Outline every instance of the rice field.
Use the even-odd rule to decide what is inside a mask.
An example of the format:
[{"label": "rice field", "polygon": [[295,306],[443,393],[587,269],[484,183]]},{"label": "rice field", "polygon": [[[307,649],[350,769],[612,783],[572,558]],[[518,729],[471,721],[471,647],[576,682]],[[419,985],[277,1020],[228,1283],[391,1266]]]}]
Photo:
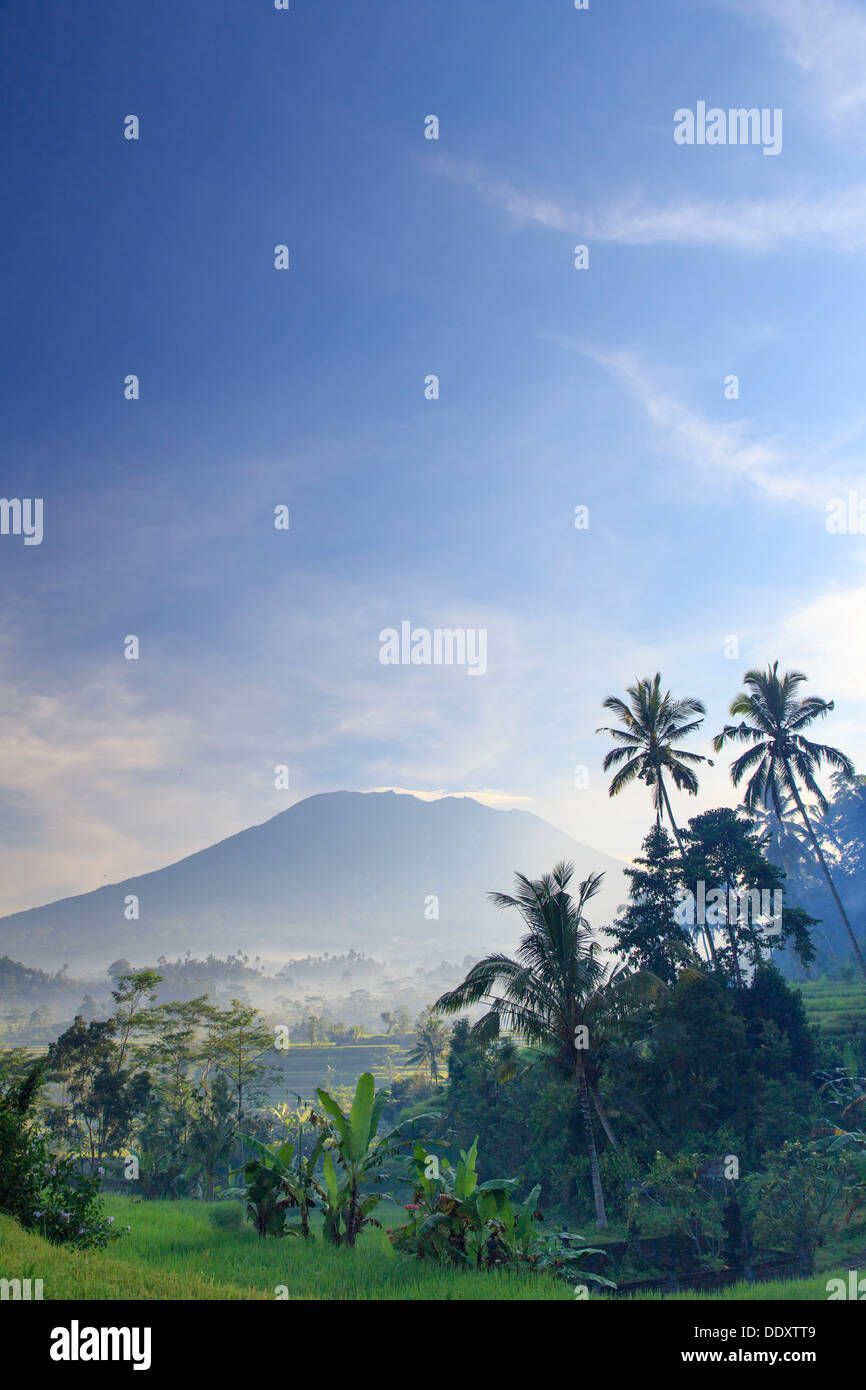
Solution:
[{"label": "rice field", "polygon": [[[355,1250],[333,1248],[316,1239],[307,1243],[293,1237],[262,1241],[246,1223],[229,1230],[214,1223],[214,1206],[195,1201],[152,1202],[111,1195],[103,1200],[118,1225],[131,1230],[106,1251],[76,1252],[48,1244],[6,1217],[0,1217],[0,1277],[43,1279],[43,1299],[107,1300],[344,1300],[427,1301],[576,1301],[573,1289],[546,1274],[525,1275],[453,1270],[395,1255],[384,1232],[368,1227]],[[680,1294],[676,1301],[827,1300],[827,1278],[844,1270],[828,1269],[811,1279],[749,1286],[742,1284],[713,1295]],[[404,1214],[400,1208],[382,1206],[383,1225],[398,1224]]]}]

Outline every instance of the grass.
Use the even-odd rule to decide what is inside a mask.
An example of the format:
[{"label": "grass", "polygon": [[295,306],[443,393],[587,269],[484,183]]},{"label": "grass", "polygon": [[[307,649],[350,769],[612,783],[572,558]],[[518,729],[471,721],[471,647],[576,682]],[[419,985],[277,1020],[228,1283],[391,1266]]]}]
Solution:
[{"label": "grass", "polygon": [[[165,1293],[166,1297],[199,1298],[202,1285],[212,1290],[206,1297],[275,1298],[278,1287],[286,1286],[289,1299],[344,1300],[569,1300],[574,1296],[568,1288],[546,1275],[529,1276],[452,1270],[395,1256],[384,1233],[368,1227],[354,1251],[325,1246],[319,1238],[309,1244],[295,1238],[261,1240],[249,1225],[238,1231],[219,1230],[210,1222],[208,1205],[197,1201],[145,1202],[114,1195],[104,1197],[105,1207],[119,1226],[131,1225],[131,1232],[107,1254],[98,1253],[90,1259],[128,1267],[146,1285],[157,1274],[177,1280],[189,1292]],[[406,1213],[382,1205],[383,1224],[397,1224]],[[135,1297],[139,1294],[80,1292],[77,1297]]]},{"label": "grass", "polygon": [[316,1087],[355,1087],[359,1076],[367,1070],[373,1074],[378,1086],[385,1085],[408,1073],[405,1060],[410,1049],[398,1043],[372,1040],[355,1043],[306,1045],[295,1043],[288,1049],[268,1055],[267,1060],[281,1075],[272,1075],[268,1084],[270,1100],[293,1100],[295,1092],[308,1100],[314,1098]]},{"label": "grass", "polygon": [[817,980],[796,984],[802,996],[809,1023],[817,1027],[820,1037],[840,1050],[850,1047],[859,1066],[864,1063],[863,1039],[866,1035],[866,986],[863,982],[846,984],[838,981]]},{"label": "grass", "polygon": [[[42,1279],[44,1299],[109,1300],[167,1300],[274,1299],[338,1301],[355,1300],[414,1301],[574,1301],[573,1290],[546,1274],[524,1275],[455,1270],[394,1255],[384,1232],[368,1227],[355,1250],[333,1249],[318,1238],[308,1243],[295,1238],[261,1240],[248,1225],[233,1231],[218,1229],[209,1218],[212,1207],[197,1201],[149,1202],[108,1194],[103,1202],[119,1227],[131,1226],[130,1232],[106,1251],[76,1252],[48,1244],[7,1217],[0,1217],[0,1277]],[[832,1273],[845,1277],[843,1268],[827,1269],[810,1279],[752,1285],[739,1284],[718,1293],[674,1295],[680,1301],[827,1300],[826,1282]],[[398,1224],[404,1212],[382,1204],[383,1225]],[[643,1294],[640,1299],[661,1297],[657,1294]]]},{"label": "grass", "polygon": [[[700,1301],[707,1302],[730,1301],[827,1301],[827,1280],[834,1275],[845,1278],[845,1270],[826,1271],[809,1279],[769,1281],[750,1285],[745,1282],[738,1283],[713,1293],[684,1292],[676,1294],[664,1294],[664,1301]],[[622,1301],[633,1301],[662,1300],[662,1294],[653,1292],[637,1295],[634,1300],[617,1300]]]},{"label": "grass", "polygon": [[0,1215],[0,1277],[43,1280],[43,1300],[173,1300],[183,1299],[206,1300],[245,1299],[258,1296],[230,1281],[218,1283],[210,1276],[189,1271],[175,1273],[133,1262],[118,1256],[119,1242],[108,1250],[81,1252],[50,1244],[37,1235],[24,1230],[11,1217]]}]

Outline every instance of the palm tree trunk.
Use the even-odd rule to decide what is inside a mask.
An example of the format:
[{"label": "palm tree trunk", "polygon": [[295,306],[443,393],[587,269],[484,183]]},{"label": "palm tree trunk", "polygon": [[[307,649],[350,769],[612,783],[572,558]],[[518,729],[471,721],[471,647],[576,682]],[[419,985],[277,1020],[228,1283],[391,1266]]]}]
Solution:
[{"label": "palm tree trunk", "polygon": [[596,1088],[592,1085],[590,1092],[598,1116],[608,1140],[615,1151],[619,1151],[619,1145],[612,1130],[608,1117],[603,1106],[598,1092]]},{"label": "palm tree trunk", "polygon": [[863,976],[866,980],[866,963],[832,879],[826,860],[789,767],[786,762],[786,772],[799,811],[806,827],[839,913],[850,939],[853,950]]},{"label": "palm tree trunk", "polygon": [[596,1218],[596,1227],[600,1229],[608,1227],[608,1222],[605,1207],[598,1157],[592,1125],[589,1090],[582,1060],[578,1060],[576,1067],[580,1107],[584,1128],[589,1161]]},{"label": "palm tree trunk", "polygon": [[[665,784],[659,767],[657,771],[658,780],[669,820],[684,864],[686,856],[679,830],[674,818]],[[710,958],[714,968],[718,970],[719,964],[711,931],[708,924],[704,921],[703,928]]]},{"label": "palm tree trunk", "polygon": [[726,880],[725,887],[726,917],[728,934],[732,956],[732,966],[736,987],[743,989],[743,980],[739,960],[739,946],[736,931],[731,912],[731,894],[730,883]]}]

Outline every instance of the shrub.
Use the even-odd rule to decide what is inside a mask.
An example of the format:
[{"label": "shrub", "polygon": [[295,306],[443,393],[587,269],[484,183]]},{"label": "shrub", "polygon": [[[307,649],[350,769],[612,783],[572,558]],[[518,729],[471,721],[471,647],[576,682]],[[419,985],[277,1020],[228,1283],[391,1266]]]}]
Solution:
[{"label": "shrub", "polygon": [[837,1205],[851,1182],[854,1165],[851,1155],[844,1152],[830,1153],[815,1146],[788,1141],[777,1151],[765,1154],[765,1171],[747,1180],[747,1190],[754,1212],[754,1230],[758,1241],[786,1250],[794,1250],[804,1255],[811,1271],[816,1250],[825,1242],[831,1230]]},{"label": "shrub", "polygon": [[208,1213],[210,1222],[216,1229],[228,1232],[238,1232],[244,1224],[244,1211],[241,1203],[235,1200],[226,1200],[209,1207]]},{"label": "shrub", "polygon": [[86,1177],[77,1172],[75,1158],[52,1155],[30,1112],[45,1078],[46,1062],[43,1058],[21,1079],[7,1084],[0,1095],[0,1210],[12,1216],[25,1228],[34,1230],[50,1241],[70,1245],[79,1249],[105,1246],[120,1234],[112,1230],[113,1218],[105,1218],[98,1200],[99,1176]]}]

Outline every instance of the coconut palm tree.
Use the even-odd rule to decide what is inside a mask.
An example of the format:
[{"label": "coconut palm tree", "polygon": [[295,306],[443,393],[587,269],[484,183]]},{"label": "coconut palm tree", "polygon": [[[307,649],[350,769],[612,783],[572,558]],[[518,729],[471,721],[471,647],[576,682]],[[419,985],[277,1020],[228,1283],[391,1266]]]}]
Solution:
[{"label": "coconut palm tree", "polygon": [[[712,759],[673,746],[702,726],[705,709],[703,702],[691,697],[674,700],[669,692],[661,693],[660,672],[652,679],[637,679],[635,685],[627,689],[629,704],[618,697],[608,696],[602,706],[619,716],[620,727],[601,727],[596,732],[610,734],[616,745],[604,756],[603,769],[619,768],[608,787],[611,798],[635,780],[641,780],[652,789],[657,824],[661,826],[665,810],[683,860],[686,856],[680,832],[672,811],[665,781],[666,773],[678,788],[695,796],[699,784],[693,766],[705,762],[712,767]],[[704,932],[708,954],[714,965],[718,964],[711,929],[704,923]]]},{"label": "coconut palm tree", "polygon": [[609,734],[617,745],[607,753],[603,765],[604,772],[619,767],[609,787],[609,796],[615,796],[637,778],[652,788],[657,824],[661,825],[665,810],[681,853],[684,854],[680,833],[673,815],[664,778],[667,773],[676,787],[693,795],[697,793],[698,782],[692,766],[705,762],[712,766],[712,759],[673,746],[701,727],[706,710],[702,702],[690,697],[674,701],[669,691],[662,694],[659,673],[652,679],[638,679],[635,685],[627,689],[629,704],[615,696],[607,697],[602,706],[618,715],[622,727],[601,727],[596,732]]},{"label": "coconut palm tree", "polygon": [[832,878],[827,861],[801,796],[799,782],[814,796],[823,812],[829,805],[815,778],[816,771],[826,764],[852,778],[855,769],[846,755],[832,746],[810,742],[801,731],[834,709],[834,703],[813,695],[798,699],[797,691],[807,678],[796,670],[779,677],[777,661],[765,671],[751,670],[744,675],[746,690],[739,693],[730,706],[731,716],[742,716],[739,725],[726,725],[713,741],[714,750],[720,751],[727,742],[747,742],[753,745],[731,764],[731,778],[736,787],[749,772],[744,798],[746,809],[772,806],[780,822],[783,818],[785,793],[793,798],[846,930],[861,971],[866,979],[866,963]]},{"label": "coconut palm tree", "polygon": [[768,857],[782,862],[779,867],[784,867],[786,862],[801,864],[811,863],[812,847],[806,830],[794,817],[798,814],[796,804],[792,796],[785,793],[780,796],[780,814],[771,806],[755,805],[749,814],[761,832],[763,846],[769,851]]},{"label": "coconut palm tree", "polygon": [[441,1076],[440,1065],[447,1053],[449,1041],[448,1034],[441,1023],[433,1014],[431,1010],[426,1010],[416,1023],[415,1044],[405,1059],[409,1065],[418,1067],[425,1066],[434,1085],[438,1085]]},{"label": "coconut palm tree", "polygon": [[[432,1010],[450,1015],[483,1002],[487,1010],[469,1031],[481,1043],[496,1040],[502,1030],[538,1049],[546,1059],[575,1080],[590,1169],[597,1227],[606,1227],[607,1219],[591,1111],[594,1052],[606,1028],[641,996],[662,983],[644,971],[632,974],[623,967],[604,964],[584,914],[587,903],[599,890],[603,874],[592,874],[580,884],[575,898],[568,890],[574,866],[559,862],[549,874],[536,881],[517,873],[515,895],[492,893],[488,896],[500,908],[516,908],[528,928],[513,958],[501,953],[491,954],[475,964],[460,985],[438,998]],[[611,1132],[596,1092],[597,1110],[607,1133]]]}]

